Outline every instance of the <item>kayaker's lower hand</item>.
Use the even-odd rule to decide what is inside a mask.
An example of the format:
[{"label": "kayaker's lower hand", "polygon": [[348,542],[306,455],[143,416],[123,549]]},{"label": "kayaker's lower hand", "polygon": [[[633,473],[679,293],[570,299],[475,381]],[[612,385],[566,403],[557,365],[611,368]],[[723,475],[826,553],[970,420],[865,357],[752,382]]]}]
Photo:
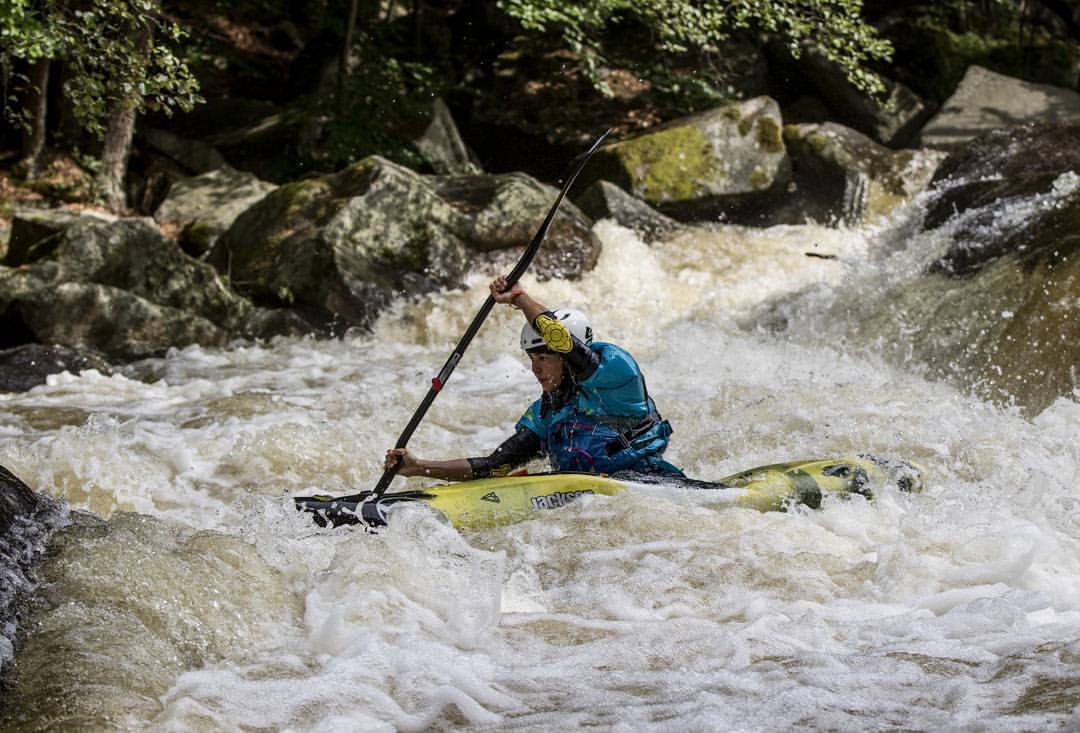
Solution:
[{"label": "kayaker's lower hand", "polygon": [[384,466],[387,470],[396,465],[398,466],[398,475],[407,476],[415,475],[420,469],[418,459],[405,448],[394,448],[387,451]]}]

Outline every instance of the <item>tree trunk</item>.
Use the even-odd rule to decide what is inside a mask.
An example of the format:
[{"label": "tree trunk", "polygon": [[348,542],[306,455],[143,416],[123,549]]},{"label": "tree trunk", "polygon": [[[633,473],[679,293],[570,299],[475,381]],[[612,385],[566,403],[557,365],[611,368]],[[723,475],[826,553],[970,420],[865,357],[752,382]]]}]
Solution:
[{"label": "tree trunk", "polygon": [[107,207],[113,211],[120,212],[126,208],[126,197],[124,187],[124,181],[134,133],[136,115],[134,103],[130,99],[123,98],[116,101],[108,117],[102,154],[101,168],[98,177],[98,184]]},{"label": "tree trunk", "polygon": [[[109,113],[106,127],[102,154],[101,169],[98,176],[98,184],[106,206],[113,211],[120,212],[126,208],[126,193],[124,187],[124,181],[133,140],[138,106],[141,100],[137,97],[130,94],[116,98]],[[150,51],[151,33],[147,26],[138,31],[135,46],[136,52],[145,55]]]},{"label": "tree trunk", "polygon": [[20,154],[26,166],[27,178],[34,179],[38,174],[46,140],[48,85],[51,63],[49,59],[40,59],[32,64],[29,70],[29,82],[25,106],[30,115],[30,129],[24,134]]},{"label": "tree trunk", "polygon": [[344,110],[345,81],[350,72],[349,63],[359,6],[359,0],[351,0],[350,9],[346,25],[344,38],[340,53],[337,84],[336,104],[339,115]]}]

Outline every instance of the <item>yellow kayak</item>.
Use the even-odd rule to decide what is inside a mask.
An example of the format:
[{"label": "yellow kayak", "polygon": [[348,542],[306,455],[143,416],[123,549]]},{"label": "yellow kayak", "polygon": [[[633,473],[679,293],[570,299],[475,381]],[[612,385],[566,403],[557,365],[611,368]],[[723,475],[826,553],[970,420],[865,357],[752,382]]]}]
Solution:
[{"label": "yellow kayak", "polygon": [[362,524],[371,527],[385,526],[389,512],[404,504],[419,502],[439,512],[456,528],[471,529],[498,526],[533,518],[549,510],[558,509],[584,495],[615,495],[644,484],[717,492],[717,499],[722,503],[764,511],[775,511],[799,504],[818,509],[824,496],[858,494],[872,499],[874,491],[891,485],[904,492],[920,492],[924,486],[923,470],[908,462],[863,456],[806,460],[760,466],[714,481],[637,474],[632,476],[615,478],[596,474],[554,473],[517,475],[435,485],[417,490],[388,492],[376,498],[371,491],[342,497],[320,496],[294,497],[297,509],[311,512],[318,525]]}]

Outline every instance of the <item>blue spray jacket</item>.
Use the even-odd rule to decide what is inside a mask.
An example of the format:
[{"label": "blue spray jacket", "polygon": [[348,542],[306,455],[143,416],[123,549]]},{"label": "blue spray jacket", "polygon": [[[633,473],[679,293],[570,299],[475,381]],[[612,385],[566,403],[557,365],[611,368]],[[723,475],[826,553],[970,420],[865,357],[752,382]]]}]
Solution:
[{"label": "blue spray jacket", "polygon": [[570,394],[557,402],[548,395],[534,402],[517,423],[517,431],[528,430],[540,439],[540,450],[547,455],[557,470],[614,474],[621,471],[633,471],[682,475],[681,470],[661,458],[672,432],[669,422],[660,418],[655,405],[648,395],[641,370],[631,355],[621,347],[608,343],[596,342],[588,346],[599,358],[597,367],[586,378],[573,380]]}]

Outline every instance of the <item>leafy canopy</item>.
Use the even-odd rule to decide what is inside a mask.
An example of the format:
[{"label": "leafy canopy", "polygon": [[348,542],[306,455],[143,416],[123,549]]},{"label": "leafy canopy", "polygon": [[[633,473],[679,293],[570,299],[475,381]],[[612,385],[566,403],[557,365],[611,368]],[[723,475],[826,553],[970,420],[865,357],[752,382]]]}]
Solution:
[{"label": "leafy canopy", "polygon": [[[186,36],[179,26],[162,15],[155,0],[86,0],[77,4],[59,0],[0,0],[0,65],[10,72],[16,60],[31,62],[45,58],[63,60],[71,72],[64,89],[73,104],[76,116],[89,131],[102,134],[105,117],[116,102],[129,104],[138,112],[153,108],[170,114],[176,109],[189,110],[199,101],[197,80],[172,49]],[[4,110],[10,120],[21,117],[14,99],[4,98]]]},{"label": "leafy canopy", "polygon": [[[649,30],[658,52],[674,55],[689,53],[723,53],[722,44],[738,32],[753,31],[768,33],[785,40],[794,57],[799,57],[804,43],[813,43],[826,57],[840,66],[854,85],[876,95],[883,91],[882,81],[867,66],[874,61],[888,61],[893,48],[861,16],[863,0],[498,0],[498,6],[518,20],[527,31],[559,34],[580,57],[589,76],[603,91],[603,82],[598,70],[609,61],[609,32],[624,23],[635,23]],[[643,71],[654,65],[648,49],[640,49],[638,64]]]}]

